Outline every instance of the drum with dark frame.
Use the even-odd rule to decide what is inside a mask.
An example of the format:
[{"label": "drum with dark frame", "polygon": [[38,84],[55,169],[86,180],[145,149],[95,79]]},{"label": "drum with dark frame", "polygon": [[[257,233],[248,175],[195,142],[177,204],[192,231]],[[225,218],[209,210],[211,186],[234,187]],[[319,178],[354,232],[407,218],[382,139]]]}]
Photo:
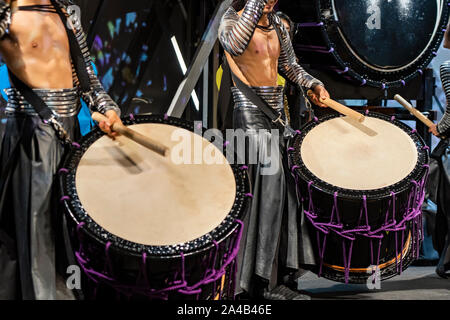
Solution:
[{"label": "drum with dark frame", "polygon": [[367,113],[366,120],[362,123],[337,115],[329,115],[306,124],[296,137],[291,141],[288,151],[292,172],[297,183],[297,188],[314,244],[317,266],[315,272],[319,275],[335,281],[350,283],[366,283],[369,279],[376,280],[378,274],[381,281],[402,273],[418,256],[422,237],[422,222],[421,209],[425,194],[425,184],[428,176],[429,166],[428,148],[416,131],[392,117],[374,113]]},{"label": "drum with dark frame", "polygon": [[293,42],[296,51],[302,63],[310,64],[313,69],[330,71],[340,74],[345,78],[361,85],[367,85],[384,88],[405,86],[407,82],[423,72],[434,57],[440,46],[449,16],[449,7],[446,0],[402,0],[382,1],[360,0],[296,0],[296,1],[280,1],[280,10],[289,13],[292,20],[298,23],[299,31]]},{"label": "drum with dark frame", "polygon": [[[180,119],[151,115],[132,117],[124,121],[125,125],[164,144],[177,156],[184,150],[189,161],[177,162],[173,156],[164,157],[122,137],[114,141],[108,138],[98,129],[87,135],[68,157],[60,174],[61,201],[66,214],[71,243],[78,263],[84,272],[91,290],[88,294],[89,298],[94,298],[97,289],[118,294],[133,299],[233,299],[237,256],[242,229],[242,221],[250,196],[248,179],[245,167],[230,165],[220,150],[209,141],[194,133],[194,124]],[[223,161],[206,164],[197,161],[195,151],[214,153],[214,159]]]}]

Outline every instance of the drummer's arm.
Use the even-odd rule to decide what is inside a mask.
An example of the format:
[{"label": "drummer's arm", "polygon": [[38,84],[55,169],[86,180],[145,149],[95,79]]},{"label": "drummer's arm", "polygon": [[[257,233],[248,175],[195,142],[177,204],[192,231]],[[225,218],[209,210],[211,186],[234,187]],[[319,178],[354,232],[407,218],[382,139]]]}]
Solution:
[{"label": "drummer's arm", "polygon": [[74,12],[70,18],[71,18],[75,25],[76,32],[78,41],[81,49],[84,54],[84,59],[90,80],[91,90],[90,96],[93,101],[87,101],[91,110],[99,112],[107,117],[109,121],[105,122],[100,122],[99,125],[100,129],[112,137],[118,135],[110,130],[113,123],[121,123],[120,114],[121,116],[121,111],[117,104],[110,97],[99,80],[94,70],[86,39],[86,36],[83,30],[78,16]]},{"label": "drummer's arm", "polygon": [[445,32],[444,37],[444,42],[443,47],[447,49],[450,49],[450,23],[449,23]]},{"label": "drummer's arm", "polygon": [[254,33],[257,24],[262,16],[264,8],[268,0],[248,0],[244,8],[242,15],[240,17],[233,7],[230,7],[223,16],[219,29],[219,40],[226,52],[227,52],[233,56],[238,56],[243,54],[247,48]]},{"label": "drummer's arm", "polygon": [[273,22],[276,28],[280,29],[281,39],[281,49],[279,61],[279,69],[280,73],[299,86],[305,87],[314,91],[313,102],[322,107],[327,107],[319,101],[319,98],[330,98],[329,94],[325,88],[324,84],[319,80],[313,77],[302,68],[297,61],[290,37],[288,32],[281,20],[278,16],[272,15]]},{"label": "drummer's arm", "polygon": [[436,127],[436,132],[437,130],[438,135],[447,137],[450,136],[450,104],[449,106],[448,104],[447,109],[442,119]]},{"label": "drummer's arm", "polygon": [[445,93],[447,102],[447,106],[446,111],[443,117],[439,123],[436,127],[436,132],[437,130],[438,135],[445,136],[450,136],[450,61],[446,61],[441,65],[440,69],[440,73],[442,84],[443,89]]}]

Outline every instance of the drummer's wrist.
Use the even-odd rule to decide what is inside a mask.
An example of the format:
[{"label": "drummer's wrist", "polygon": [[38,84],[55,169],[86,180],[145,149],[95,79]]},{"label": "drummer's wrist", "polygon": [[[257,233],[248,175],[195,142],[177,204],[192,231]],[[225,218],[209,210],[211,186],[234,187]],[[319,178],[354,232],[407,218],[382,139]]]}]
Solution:
[{"label": "drummer's wrist", "polygon": [[325,85],[324,87],[323,83],[314,83],[311,87],[310,89],[315,92],[317,88],[322,87],[325,89]]}]

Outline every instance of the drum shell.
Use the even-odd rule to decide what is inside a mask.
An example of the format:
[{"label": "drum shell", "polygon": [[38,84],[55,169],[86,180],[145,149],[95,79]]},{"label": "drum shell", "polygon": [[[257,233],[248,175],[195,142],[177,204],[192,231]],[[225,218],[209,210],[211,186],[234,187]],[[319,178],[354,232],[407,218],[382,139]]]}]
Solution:
[{"label": "drum shell", "polygon": [[[413,130],[407,126],[385,115],[371,113],[367,115],[392,122],[403,129],[414,141],[419,154],[417,166],[412,173],[402,181],[393,186],[378,190],[363,191],[342,189],[331,185],[317,178],[306,168],[301,159],[300,153],[302,142],[306,136],[316,125],[340,116],[335,114],[322,117],[315,122],[310,122],[303,127],[300,134],[290,141],[289,155],[290,165],[297,184],[297,190],[299,198],[303,204],[303,209],[316,215],[315,223],[332,224],[342,224],[342,231],[363,228],[368,225],[371,231],[379,230],[391,222],[394,215],[397,222],[401,221],[410,207],[412,194],[419,195],[418,184],[426,179],[429,159],[428,150],[422,138]],[[407,221],[403,229],[395,232],[387,231],[381,232],[382,239],[367,237],[367,233],[349,232],[348,237],[354,237],[353,241],[330,231],[326,236],[326,243],[323,259],[323,265],[315,267],[313,271],[325,277],[335,281],[355,283],[366,283],[370,273],[356,269],[368,269],[369,266],[387,264],[381,268],[381,281],[396,275],[408,267],[413,260],[420,245],[421,232],[421,223],[418,219],[414,221]],[[318,230],[305,215],[317,261],[321,261],[319,248],[323,247],[325,233]],[[350,244],[352,248],[351,269],[347,279],[344,271],[345,261],[345,256],[349,254]],[[367,223],[364,210],[364,197],[366,200],[368,219]],[[338,213],[334,210],[337,204]],[[381,251],[377,249],[380,245]]]}]

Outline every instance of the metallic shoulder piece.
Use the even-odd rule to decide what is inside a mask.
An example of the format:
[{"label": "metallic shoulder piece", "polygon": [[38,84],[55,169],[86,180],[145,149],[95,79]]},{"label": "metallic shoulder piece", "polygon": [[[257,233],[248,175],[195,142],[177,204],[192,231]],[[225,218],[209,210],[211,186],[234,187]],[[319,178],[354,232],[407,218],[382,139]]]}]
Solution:
[{"label": "metallic shoulder piece", "polygon": [[445,62],[441,65],[440,70],[442,85],[443,89],[445,93],[447,102],[447,106],[446,111],[442,119],[439,123],[437,127],[438,132],[448,137],[450,133],[450,60]]},{"label": "metallic shoulder piece", "polygon": [[284,75],[290,80],[300,86],[308,88],[312,88],[318,85],[323,85],[323,83],[309,74],[298,64],[296,56],[293,48],[291,39],[287,30],[279,17],[275,14],[271,14],[269,18],[274,26],[279,30],[281,45],[281,49],[279,61],[279,68],[280,72]]},{"label": "metallic shoulder piece", "polygon": [[1,39],[8,33],[11,22],[11,6],[4,1],[0,1],[0,39]]},{"label": "metallic shoulder piece", "polygon": [[238,56],[243,54],[247,48],[255,30],[256,26],[260,19],[263,13],[263,10],[268,0],[248,0],[243,12],[240,17],[233,7],[230,7],[226,12],[222,18],[221,24],[219,28],[219,40],[226,51],[233,56]]}]

